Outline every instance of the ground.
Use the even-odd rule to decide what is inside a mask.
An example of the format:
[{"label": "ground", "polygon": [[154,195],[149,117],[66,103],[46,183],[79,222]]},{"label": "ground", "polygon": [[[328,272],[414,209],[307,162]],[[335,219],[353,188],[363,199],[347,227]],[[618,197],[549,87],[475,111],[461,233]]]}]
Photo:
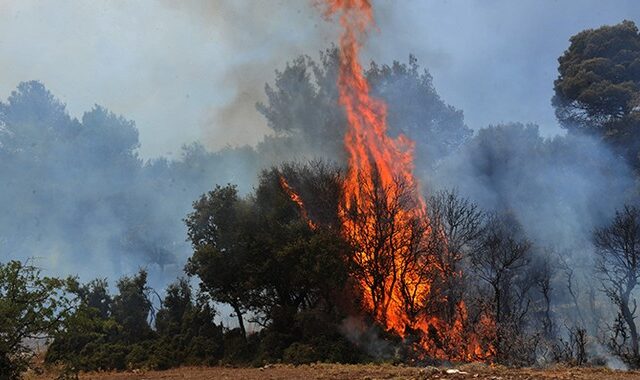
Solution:
[{"label": "ground", "polygon": [[[599,380],[610,379],[640,379],[640,372],[616,371],[604,368],[579,368],[557,367],[546,369],[510,369],[502,367],[472,364],[451,368],[442,368],[428,367],[424,368],[383,365],[349,365],[327,364],[314,364],[301,366],[283,365],[270,365],[260,368],[202,367],[190,367],[161,371],[142,371],[114,373],[96,373],[82,374],[79,379],[88,380],[141,380],[162,379],[166,380],[189,379],[202,380],[209,379],[232,380],[282,380],[289,379],[312,380],[316,379],[335,380],[374,380],[381,379],[426,380],[435,379],[439,380],[488,379],[494,380],[571,379]],[[25,377],[29,380],[48,380],[55,379],[55,373],[37,376],[32,374]]]}]

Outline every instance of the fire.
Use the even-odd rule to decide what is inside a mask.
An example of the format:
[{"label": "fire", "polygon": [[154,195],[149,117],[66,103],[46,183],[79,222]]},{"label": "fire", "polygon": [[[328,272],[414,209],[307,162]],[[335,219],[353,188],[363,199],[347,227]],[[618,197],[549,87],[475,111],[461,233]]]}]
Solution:
[{"label": "fire", "polygon": [[296,203],[300,210],[301,214],[303,218],[307,223],[311,229],[315,229],[316,225],[309,217],[301,197],[289,184],[282,175],[279,178],[280,185],[285,192],[294,203]]},{"label": "fire", "polygon": [[[387,135],[386,114],[386,107],[384,103],[371,97],[369,86],[358,58],[360,49],[359,39],[373,22],[372,8],[370,2],[365,0],[329,0],[327,15],[340,12],[340,21],[343,31],[340,41],[340,61],[338,85],[340,103],[345,108],[348,124],[344,142],[348,157],[348,169],[344,190],[343,225],[348,236],[354,237],[356,241],[372,232],[361,230],[375,228],[375,220],[366,220],[360,228],[346,217],[350,209],[371,210],[375,208],[374,199],[369,193],[378,189],[385,189],[385,206],[389,207],[402,192],[410,192],[416,207],[404,209],[407,205],[398,205],[401,209],[393,215],[391,223],[404,227],[410,220],[415,219],[425,223],[425,234],[430,233],[427,222],[424,201],[416,191],[416,184],[413,174],[413,142],[401,134],[396,140]],[[403,334],[408,322],[403,312],[398,309],[400,297],[394,284],[388,284],[382,295],[385,299],[381,308],[374,307],[370,294],[364,298],[370,309],[375,309],[377,319],[385,322],[389,328]],[[429,285],[418,279],[409,280],[411,294],[424,294],[429,292]],[[392,266],[401,267],[404,252],[400,249],[393,253]],[[365,250],[358,253],[363,264],[370,260],[375,253]],[[403,240],[410,236],[397,236],[395,240]],[[410,233],[400,230],[399,234]],[[411,272],[402,275],[412,276]],[[401,183],[404,189],[398,188]]]},{"label": "fire", "polygon": [[[456,303],[454,315],[446,320],[429,311],[430,303],[447,303],[446,297],[432,294],[433,278],[444,272],[429,255],[430,244],[435,240],[445,241],[444,234],[431,226],[425,202],[413,173],[413,141],[403,135],[393,138],[387,134],[386,105],[381,101],[370,96],[370,88],[359,60],[362,38],[374,23],[372,6],[369,0],[325,0],[325,17],[338,15],[342,31],[339,43],[340,55],[338,84],[340,105],[345,108],[348,125],[343,140],[348,159],[348,168],[343,185],[343,198],[339,212],[343,233],[356,247],[354,262],[357,269],[354,274],[359,284],[363,307],[379,323],[388,330],[412,341],[417,350],[431,357],[450,360],[485,360],[493,355],[492,347],[482,343],[481,337],[467,329],[467,310],[463,300]],[[281,187],[299,207],[311,227],[316,227],[306,214],[302,200],[282,177]],[[491,321],[483,320],[486,329],[491,331]]]},{"label": "fire", "polygon": [[[370,88],[359,60],[361,38],[374,23],[372,6],[369,0],[326,0],[326,17],[338,14],[342,30],[339,43],[340,59],[338,84],[340,104],[345,108],[348,123],[344,143],[348,156],[348,171],[344,183],[344,199],[341,215],[344,233],[354,241],[357,249],[355,262],[366,268],[382,264],[391,267],[377,272],[362,271],[360,278],[364,306],[388,329],[404,337],[410,332],[419,332],[418,345],[432,356],[449,359],[468,360],[483,359],[491,355],[491,348],[483,348],[475,336],[465,336],[466,308],[461,300],[457,306],[457,314],[453,321],[447,322],[425,313],[431,296],[432,276],[439,268],[429,260],[427,244],[430,238],[444,239],[444,234],[431,228],[427,215],[426,204],[419,191],[417,182],[413,174],[413,142],[403,134],[394,139],[387,134],[386,104],[370,96]],[[380,234],[381,224],[388,224],[388,233]],[[387,260],[378,260],[386,254]],[[371,236],[376,237],[371,245]]]}]

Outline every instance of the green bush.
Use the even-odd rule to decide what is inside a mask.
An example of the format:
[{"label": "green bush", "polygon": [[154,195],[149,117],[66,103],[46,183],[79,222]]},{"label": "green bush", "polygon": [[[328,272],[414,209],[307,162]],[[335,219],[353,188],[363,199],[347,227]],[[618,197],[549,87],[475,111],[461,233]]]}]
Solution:
[{"label": "green bush", "polygon": [[223,363],[242,363],[246,364],[252,361],[253,357],[253,352],[249,343],[250,339],[255,339],[251,336],[245,339],[240,329],[233,329],[224,334],[223,340],[224,350]]},{"label": "green bush", "polygon": [[151,342],[143,342],[138,344],[134,344],[131,348],[125,359],[126,363],[127,369],[133,369],[140,368],[151,369],[149,364],[150,356],[153,352]]},{"label": "green bush", "polygon": [[315,347],[309,344],[306,344],[297,342],[294,343],[284,350],[283,359],[285,362],[298,365],[303,364],[307,364],[322,360]]}]

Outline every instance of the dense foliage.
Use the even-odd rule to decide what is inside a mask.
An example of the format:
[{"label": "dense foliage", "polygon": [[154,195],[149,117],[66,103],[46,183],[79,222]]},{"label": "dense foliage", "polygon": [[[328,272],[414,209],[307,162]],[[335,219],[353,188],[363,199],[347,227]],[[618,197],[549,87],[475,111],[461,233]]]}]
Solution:
[{"label": "dense foliage", "polygon": [[[324,190],[323,196],[339,191],[339,172],[317,163],[306,167],[286,167],[282,170],[273,169],[262,173],[255,194],[240,199],[234,186],[218,187],[193,204],[195,210],[186,220],[194,252],[187,266],[187,272],[201,279],[201,289],[209,294],[214,301],[230,304],[237,318],[241,339],[249,340],[244,324],[245,314],[265,328],[260,333],[262,341],[258,348],[257,358],[264,360],[281,359],[286,356],[295,361],[332,358],[337,361],[351,361],[349,345],[338,332],[339,323],[347,316],[339,312],[337,302],[344,301],[345,283],[347,279],[347,260],[349,247],[333,224],[311,226],[299,207],[282,188],[282,181],[285,175],[297,184],[311,182]],[[319,197],[314,210],[335,210],[336,197]],[[308,350],[307,359],[301,358],[297,350]],[[324,333],[313,335],[313,329]]]},{"label": "dense foliage", "polygon": [[596,134],[620,149],[634,166],[638,167],[639,163],[638,153],[640,148],[640,139],[637,132],[640,126],[640,34],[634,22],[626,20],[620,24],[582,31],[571,38],[571,44],[567,51],[559,58],[559,76],[554,84],[555,94],[553,101],[559,121],[570,131]]},{"label": "dense foliage", "polygon": [[16,261],[11,261],[4,264],[0,263],[0,379],[14,379],[19,378],[20,374],[29,367],[33,353],[29,343],[44,339],[56,333],[72,308],[72,302],[65,292],[66,287],[72,284],[72,279],[64,280],[41,276],[40,271],[34,266]]},{"label": "dense foliage", "polygon": [[[215,312],[207,297],[200,295],[194,296],[187,280],[180,279],[168,287],[160,309],[152,313],[152,292],[146,282],[146,272],[140,271],[136,276],[120,278],[117,284],[118,294],[109,296],[107,281],[95,280],[87,284],[77,286],[71,290],[80,302],[64,322],[62,328],[54,335],[45,357],[46,362],[63,364],[73,370],[97,370],[137,368],[167,368],[184,364],[215,364],[222,356],[222,328],[214,323]],[[155,329],[150,322],[151,315],[155,315]]]}]

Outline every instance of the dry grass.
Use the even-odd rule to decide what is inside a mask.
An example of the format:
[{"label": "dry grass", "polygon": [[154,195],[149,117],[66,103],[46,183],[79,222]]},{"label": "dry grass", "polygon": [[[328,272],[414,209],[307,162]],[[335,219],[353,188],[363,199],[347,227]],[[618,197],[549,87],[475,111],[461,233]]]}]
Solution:
[{"label": "dry grass", "polygon": [[[547,379],[586,379],[590,380],[619,379],[640,379],[640,372],[631,372],[615,371],[604,368],[576,368],[556,367],[548,369],[509,369],[504,367],[475,364],[464,365],[454,368],[442,368],[428,367],[424,368],[383,365],[349,365],[327,364],[314,364],[301,366],[281,365],[271,365],[259,368],[203,367],[188,367],[163,371],[148,371],[96,373],[81,374],[80,379],[111,380],[140,380],[163,379],[170,380],[185,379],[206,380],[210,379],[231,380],[283,380],[287,379],[314,380],[353,380],[402,379],[425,380],[429,379],[446,380],[479,379],[504,380]],[[47,380],[56,379],[54,372],[38,376],[32,374],[26,377],[30,380]]]}]

